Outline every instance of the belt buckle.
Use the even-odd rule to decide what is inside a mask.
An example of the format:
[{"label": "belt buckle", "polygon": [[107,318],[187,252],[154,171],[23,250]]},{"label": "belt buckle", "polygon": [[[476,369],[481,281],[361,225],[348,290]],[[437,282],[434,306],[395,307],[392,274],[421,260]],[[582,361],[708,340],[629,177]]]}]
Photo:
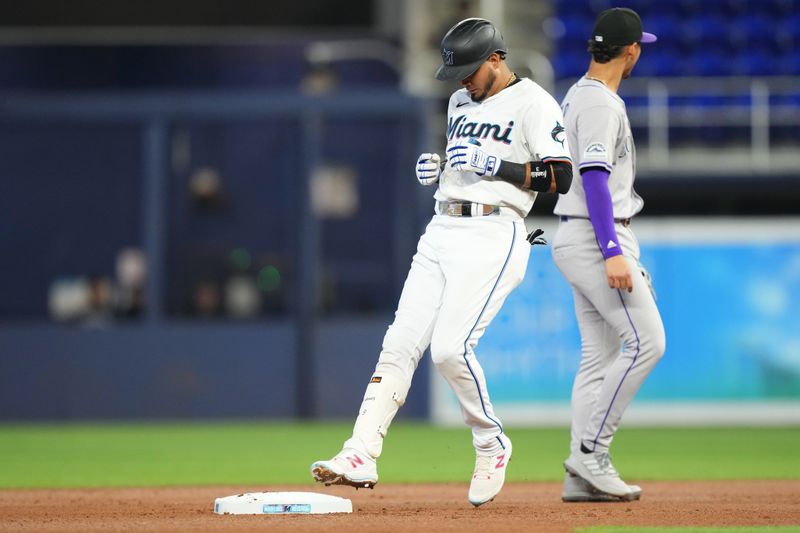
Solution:
[{"label": "belt buckle", "polygon": [[448,204],[447,209],[447,216],[462,216],[462,203],[453,202]]}]

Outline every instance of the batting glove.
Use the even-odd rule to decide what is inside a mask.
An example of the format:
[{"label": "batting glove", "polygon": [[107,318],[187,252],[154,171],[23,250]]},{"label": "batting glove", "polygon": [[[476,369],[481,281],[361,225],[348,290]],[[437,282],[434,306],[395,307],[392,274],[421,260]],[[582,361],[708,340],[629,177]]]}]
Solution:
[{"label": "batting glove", "polygon": [[423,153],[418,158],[416,166],[416,175],[418,180],[421,184],[426,186],[434,184],[438,181],[441,171],[441,159],[439,155],[435,153]]},{"label": "batting glove", "polygon": [[471,137],[466,143],[461,143],[450,146],[447,150],[448,160],[453,168],[459,171],[468,172],[473,172],[481,176],[495,176],[499,168],[501,161],[497,157],[489,155],[484,151],[480,149],[480,142]]},{"label": "batting glove", "polygon": [[535,229],[527,235],[526,239],[530,244],[531,246],[538,245],[547,245],[547,241],[545,237],[543,237],[543,230],[539,229]]}]

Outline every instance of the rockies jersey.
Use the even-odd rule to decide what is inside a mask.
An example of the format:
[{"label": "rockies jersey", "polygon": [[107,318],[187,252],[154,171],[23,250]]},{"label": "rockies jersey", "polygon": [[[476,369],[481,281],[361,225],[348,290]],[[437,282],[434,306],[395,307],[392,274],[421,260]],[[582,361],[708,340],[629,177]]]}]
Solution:
[{"label": "rockies jersey", "polygon": [[[499,159],[517,163],[539,160],[554,160],[569,161],[569,149],[563,127],[564,122],[560,108],[552,96],[533,81],[524,78],[479,103],[473,102],[467,89],[455,91],[449,100],[447,138],[448,146],[472,138],[477,139],[483,150]],[[538,194],[493,177],[483,177],[471,172],[460,172],[447,165],[440,177],[438,188],[434,196],[439,201],[458,200],[513,208],[520,216],[527,216]]]},{"label": "rockies jersey", "polygon": [[612,201],[614,218],[622,219],[631,217],[642,209],[643,201],[633,188],[636,161],[635,148],[624,102],[617,94],[610,90],[601,82],[582,77],[572,86],[565,97],[562,104],[568,143],[571,148],[574,168],[572,186],[567,194],[560,195],[554,210],[554,214],[589,218],[580,170],[591,167],[601,167],[610,172],[608,183]]}]

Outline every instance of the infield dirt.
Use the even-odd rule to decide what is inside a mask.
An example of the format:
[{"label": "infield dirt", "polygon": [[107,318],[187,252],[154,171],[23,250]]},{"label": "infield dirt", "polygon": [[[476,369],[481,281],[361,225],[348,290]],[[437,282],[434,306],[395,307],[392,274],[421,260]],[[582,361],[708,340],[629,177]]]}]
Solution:
[{"label": "infield dirt", "polygon": [[[495,501],[475,509],[466,500],[467,484],[409,485],[379,485],[373,490],[306,485],[284,486],[230,486],[98,489],[0,490],[0,531],[83,532],[130,531],[134,532],[217,531],[298,531],[367,532],[448,531],[514,532],[520,531],[567,532],[577,527],[602,525],[647,526],[757,526],[800,525],[800,480],[770,481],[642,482],[644,493],[641,501],[628,503],[568,504],[560,502],[560,483],[509,483]],[[322,492],[352,499],[354,512],[348,515],[238,516],[220,516],[212,513],[214,498],[245,492],[285,490]]]}]

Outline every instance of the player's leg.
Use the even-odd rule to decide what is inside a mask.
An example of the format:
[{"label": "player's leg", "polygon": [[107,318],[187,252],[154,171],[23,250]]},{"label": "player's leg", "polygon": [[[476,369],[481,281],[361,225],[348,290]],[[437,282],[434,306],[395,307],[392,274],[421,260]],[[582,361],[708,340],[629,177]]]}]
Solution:
[{"label": "player's leg", "polygon": [[488,325],[497,314],[509,293],[520,284],[526,270],[530,249],[525,239],[525,231],[522,221],[490,220],[456,221],[456,225],[469,225],[450,232],[450,240],[442,257],[442,264],[446,280],[445,294],[431,342],[431,356],[437,368],[457,396],[465,422],[472,428],[474,446],[476,450],[476,467],[468,498],[475,506],[491,500],[502,489],[506,465],[511,454],[511,441],[504,433],[499,417],[494,413],[482,367],[475,355],[474,350]]},{"label": "player's leg", "polygon": [[[597,372],[592,372],[591,376],[584,374],[576,384],[578,391],[576,422],[573,429],[577,432],[579,427],[583,426],[582,434],[573,436],[572,452],[565,463],[567,470],[582,477],[599,490],[626,499],[636,499],[640,491],[625,484],[611,463],[608,448],[624,411],[649,371],[663,352],[663,328],[647,285],[641,276],[634,275],[634,291],[624,295],[632,296],[636,304],[632,309],[642,316],[639,336],[647,341],[638,345],[645,350],[632,351],[633,330],[627,321],[627,328],[623,328],[624,307],[620,302],[621,291],[611,290],[607,284],[603,259],[597,247],[590,221],[571,220],[566,224],[562,223],[554,241],[553,254],[556,264],[576,292],[583,295],[596,312],[578,313],[577,317],[582,331],[601,336],[603,331],[595,325],[598,313],[622,342],[624,347],[607,366],[599,389],[592,389],[592,384],[596,387]],[[632,241],[625,253],[638,254],[638,247],[632,239],[626,239]],[[599,432],[603,438],[594,443],[599,428],[604,428],[607,433]],[[587,402],[589,395],[597,395],[593,405]]]},{"label": "player's leg", "polygon": [[453,389],[459,401],[465,420],[473,429],[473,439],[476,450],[495,451],[501,446],[496,437],[502,433],[502,426],[491,405],[482,368],[475,355],[474,348],[512,290],[520,284],[524,275],[531,247],[526,242],[522,223],[495,219],[491,221],[475,220],[462,221],[456,218],[455,223],[471,222],[468,228],[458,227],[450,233],[450,239],[442,254],[442,267],[446,281],[443,301],[431,340],[431,354],[434,364]]},{"label": "player's leg", "polygon": [[573,384],[571,399],[571,429],[570,452],[580,449],[581,439],[597,400],[608,368],[620,353],[621,339],[587,298],[579,291],[573,288],[574,306],[581,336],[581,360]]},{"label": "player's leg", "polygon": [[[573,289],[575,311],[581,335],[582,357],[573,385],[571,407],[572,416],[570,450],[571,454],[579,453],[582,437],[599,395],[608,368],[620,353],[621,341],[619,335],[608,324],[587,298],[576,289]],[[598,490],[580,476],[566,472],[562,493],[562,500],[566,502],[599,502],[622,501],[619,497],[610,495]],[[631,494],[625,498],[631,499],[640,499],[641,487],[629,485]]]},{"label": "player's leg", "polygon": [[631,269],[634,286],[632,292],[621,290],[611,290],[606,287],[604,291],[597,290],[589,295],[590,300],[609,325],[622,338],[622,351],[608,368],[593,411],[590,416],[582,437],[582,444],[590,450],[604,452],[608,450],[625,411],[643,383],[665,351],[665,334],[661,317],[640,265],[632,258],[626,257]]},{"label": "player's leg", "polygon": [[557,267],[573,289],[574,309],[581,337],[581,361],[573,383],[571,403],[571,412],[572,418],[570,448],[571,453],[579,448],[582,436],[592,412],[608,367],[620,352],[621,339],[614,329],[608,324],[584,293],[587,288],[587,281],[592,280],[591,288],[595,291],[598,280],[602,280],[604,275],[604,266],[592,237],[590,222],[575,220],[568,223],[561,223],[553,239],[552,256]]},{"label": "player's leg", "polygon": [[604,276],[593,284],[585,277],[581,289],[609,325],[622,340],[622,351],[608,367],[597,397],[580,439],[580,450],[571,454],[565,464],[568,470],[583,477],[599,490],[627,499],[637,499],[641,491],[624,483],[611,462],[609,448],[625,411],[642,384],[665,351],[665,336],[661,318],[645,278],[640,275],[636,261],[626,257],[630,263],[634,285],[632,292],[609,289]]},{"label": "player's leg", "polygon": [[383,341],[383,347],[375,370],[366,389],[354,427],[352,436],[344,443],[342,451],[329,461],[318,461],[312,464],[312,475],[319,481],[329,484],[344,484],[360,487],[371,487],[378,481],[376,460],[381,455],[383,440],[394,417],[404,402],[415,370],[425,350],[428,346],[441,302],[444,280],[438,261],[435,243],[438,233],[436,225],[432,222],[421,238],[402,292],[393,323],[389,327]]}]

